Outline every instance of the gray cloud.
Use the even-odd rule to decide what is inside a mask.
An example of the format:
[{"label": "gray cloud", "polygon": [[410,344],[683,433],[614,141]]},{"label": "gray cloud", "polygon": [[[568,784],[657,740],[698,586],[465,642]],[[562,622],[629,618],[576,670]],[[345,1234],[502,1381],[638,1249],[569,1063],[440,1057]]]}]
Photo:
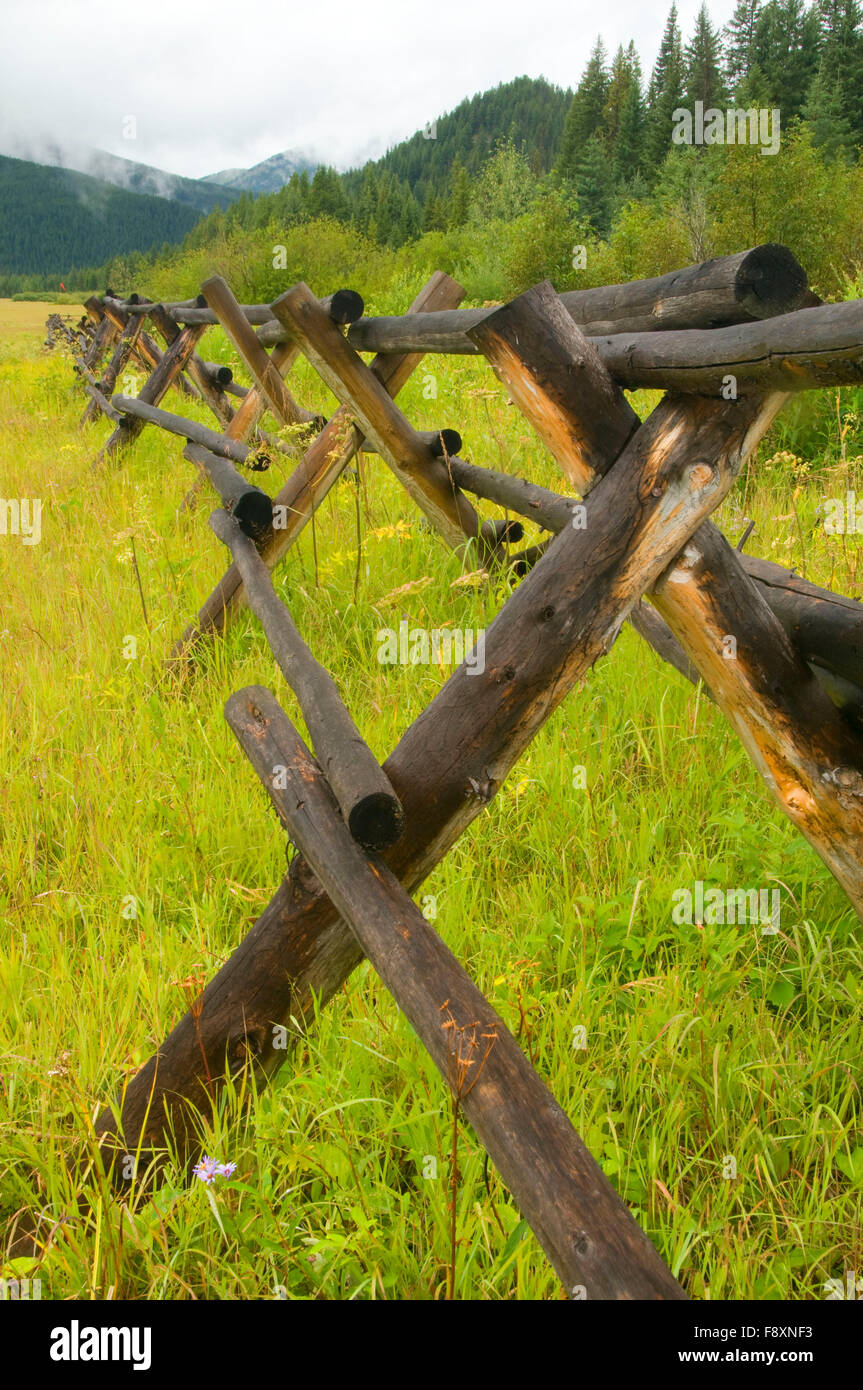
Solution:
[{"label": "gray cloud", "polygon": [[[376,155],[472,94],[524,73],[574,87],[599,31],[610,50],[633,37],[648,70],[655,57],[667,12],[631,0],[603,9],[582,0],[497,0],[446,0],[410,5],[404,0],[328,0],[300,6],[283,0],[251,0],[220,15],[212,0],[156,1],[127,7],[110,0],[6,0],[0,68],[0,152],[43,159],[53,145],[84,144],[193,178],[228,167],[247,167],[283,149],[302,149],[343,169]],[[681,0],[678,6],[685,37],[690,33],[701,0]],[[714,23],[728,22],[735,0],[716,0],[709,6]],[[135,117],[136,139],[124,137],[124,120]]]}]

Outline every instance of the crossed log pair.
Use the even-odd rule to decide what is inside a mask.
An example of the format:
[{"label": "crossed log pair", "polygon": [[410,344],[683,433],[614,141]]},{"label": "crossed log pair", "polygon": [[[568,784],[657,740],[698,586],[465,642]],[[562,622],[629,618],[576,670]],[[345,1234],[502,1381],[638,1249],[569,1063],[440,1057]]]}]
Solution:
[{"label": "crossed log pair", "polygon": [[[485,803],[471,788],[491,797],[538,726],[595,659],[609,648],[627,613],[652,584],[667,620],[772,780],[781,801],[859,902],[859,749],[826,697],[718,533],[703,525],[782,401],[775,396],[724,403],[666,399],[642,428],[581,333],[555,316],[556,296],[543,286],[470,330],[586,499],[587,527],[563,530],[486,634],[486,675],[469,680],[459,670],[403,738],[384,768],[404,807],[408,830],[386,859],[406,887],[413,889]],[[219,1076],[226,1054],[237,1069],[252,1055],[262,1075],[271,1075],[282,1059],[271,1043],[272,1024],[306,1013],[312,989],[329,998],[359,957],[360,946],[303,862],[298,863],[241,948],[203,993],[194,1028],[187,1016],[126,1092],[121,1120],[126,1146],[160,1141],[168,1119],[183,1140],[191,1142],[184,1102],[209,1103],[199,1061],[203,1044],[212,1076]],[[614,1229],[628,1230],[618,1211],[601,1209],[578,1208],[576,1249],[565,1256],[567,1277],[575,1270],[600,1298],[661,1287],[646,1276],[635,1246],[623,1239],[617,1275],[612,1278],[593,1217],[600,1211]],[[302,286],[277,304],[312,359],[333,375],[339,350],[329,343],[320,307]],[[355,362],[351,362],[351,410],[385,455],[393,422]],[[721,634],[738,634],[738,663],[722,662]],[[275,715],[260,708],[249,719],[271,733]],[[111,1116],[101,1117],[105,1136],[116,1132]],[[338,876],[325,884],[340,899]],[[840,824],[849,805],[854,825]],[[744,585],[735,604],[731,586]],[[313,865],[326,879],[326,863]]]},{"label": "crossed log pair", "polygon": [[[406,816],[407,830],[385,855],[395,875],[413,889],[490,797],[544,718],[614,638],[643,591],[654,584],[654,601],[737,727],[776,794],[859,904],[860,758],[856,742],[763,599],[759,608],[739,560],[706,520],[782,400],[757,397],[720,405],[704,400],[666,400],[642,428],[550,285],[457,330],[491,361],[585,500],[588,526],[575,532],[547,496],[549,529],[560,533],[488,631],[485,677],[456,674],[402,740],[384,769]],[[228,716],[261,772],[266,773],[265,745],[314,791],[311,831],[288,796],[279,807],[319,880],[299,861],[246,941],[186,1017],[125,1093],[119,1129],[108,1113],[99,1122],[107,1146],[160,1145],[170,1125],[188,1153],[194,1146],[189,1105],[207,1107],[213,1097],[201,1070],[216,1079],[252,1060],[262,1076],[273,1074],[283,1056],[271,1046],[273,1024],[305,1013],[313,990],[329,998],[365,948],[444,1069],[460,1066],[459,1055],[442,1046],[428,992],[410,1002],[408,984],[430,979],[448,955],[379,864],[363,872],[314,765],[264,691],[233,699]],[[227,428],[227,438],[240,439],[268,405],[282,421],[301,410],[276,384],[301,347],[344,402],[282,492],[294,502],[284,534],[264,530],[259,571],[276,563],[366,435],[452,545],[478,534],[477,518],[459,485],[471,490],[468,467],[414,434],[389,401],[418,359],[386,355],[367,368],[333,327],[332,315],[301,285],[272,306],[286,340],[261,359],[254,348],[272,329],[250,334],[249,314],[208,281],[210,299],[252,369],[255,384]],[[464,1105],[566,1284],[585,1282],[592,1297],[680,1296],[676,1286],[562,1116],[543,1112],[538,1094],[517,1085],[519,1063],[500,1042],[502,1027],[450,957],[452,993],[459,1001],[461,1037],[479,1024],[494,1041],[485,1062],[488,1082],[500,1090],[499,1061],[518,1101],[527,1102],[511,1157],[494,1128],[504,1120],[478,1082]],[[244,594],[239,558],[179,650],[223,624]],[[413,307],[415,317],[459,301],[459,287],[437,276]],[[739,271],[755,253],[745,253],[719,295],[727,314],[742,316]],[[162,413],[155,406],[114,399],[139,426]],[[388,961],[406,934],[421,943],[388,978]],[[364,882],[360,915],[343,886],[350,870]],[[166,390],[188,358],[178,350],[157,384]],[[721,637],[732,630],[738,638],[738,662],[723,661]],[[186,453],[203,467],[213,450],[192,442]],[[699,323],[691,288],[676,299]],[[183,332],[206,325],[196,304]],[[836,372],[860,360],[847,345]],[[625,301],[625,288],[598,293]],[[337,907],[350,918],[350,930],[338,922]],[[657,305],[655,282],[643,302]]]}]

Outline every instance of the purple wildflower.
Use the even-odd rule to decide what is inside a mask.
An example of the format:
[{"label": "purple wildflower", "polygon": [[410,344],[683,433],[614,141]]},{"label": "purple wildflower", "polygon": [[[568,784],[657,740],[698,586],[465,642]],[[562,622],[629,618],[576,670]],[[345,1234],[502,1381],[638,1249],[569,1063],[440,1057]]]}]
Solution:
[{"label": "purple wildflower", "polygon": [[229,1178],[233,1175],[237,1168],[237,1164],[233,1161],[228,1163],[221,1163],[216,1165],[216,1172],[223,1177]]},{"label": "purple wildflower", "polygon": [[193,1170],[194,1174],[208,1186],[213,1184],[218,1173],[220,1166],[217,1160],[209,1156],[205,1155],[195,1166]]}]

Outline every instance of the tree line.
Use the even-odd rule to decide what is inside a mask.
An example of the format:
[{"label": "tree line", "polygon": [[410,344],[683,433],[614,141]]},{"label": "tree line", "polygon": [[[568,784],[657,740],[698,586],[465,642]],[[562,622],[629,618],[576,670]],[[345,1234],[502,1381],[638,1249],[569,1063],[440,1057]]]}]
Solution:
[{"label": "tree line", "polygon": [[[712,23],[706,3],[687,38],[672,3],[649,79],[633,42],[610,57],[598,38],[574,92],[526,76],[474,97],[377,160],[344,175],[328,167],[296,174],[274,194],[245,194],[224,211],[217,209],[194,226],[178,249],[113,261],[82,283],[128,274],[187,293],[191,274],[217,262],[239,275],[251,299],[273,297],[284,287],[264,258],[267,241],[290,242],[318,264],[314,227],[323,246],[353,265],[417,267],[435,254],[439,265],[464,279],[474,297],[500,297],[532,273],[537,280],[548,274],[561,289],[578,282],[571,260],[573,243],[590,243],[592,270],[609,278],[661,272],[670,255],[694,260],[766,239],[787,240],[828,293],[855,274],[862,195],[859,150],[863,142],[863,10],[858,0],[741,0],[723,31]],[[752,147],[674,145],[674,113],[700,102],[704,108],[779,108],[782,126],[781,152],[769,159]],[[507,223],[507,246],[492,244],[489,228]],[[298,263],[298,278],[312,279]]]}]

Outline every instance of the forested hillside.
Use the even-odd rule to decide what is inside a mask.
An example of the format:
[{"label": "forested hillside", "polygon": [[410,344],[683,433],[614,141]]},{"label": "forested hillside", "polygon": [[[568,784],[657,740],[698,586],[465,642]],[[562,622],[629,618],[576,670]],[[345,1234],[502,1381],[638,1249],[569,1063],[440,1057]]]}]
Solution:
[{"label": "forested hillside", "polygon": [[[703,5],[691,34],[684,34],[672,4],[652,68],[632,43],[610,55],[598,38],[573,93],[525,76],[467,100],[382,157],[344,175],[329,167],[295,174],[275,194],[245,194],[224,212],[217,209],[194,227],[179,250],[114,259],[107,271],[114,282],[146,284],[148,293],[179,296],[193,293],[216,265],[252,300],[273,297],[295,278],[332,284],[352,277],[365,293],[406,291],[436,266],[459,276],[473,299],[502,298],[548,275],[560,289],[648,275],[765,240],[783,240],[794,248],[821,294],[838,293],[863,263],[863,11],[859,0],[739,0],[731,22],[720,32]],[[675,113],[697,109],[760,109],[776,128],[777,152],[765,152],[759,143],[674,143]],[[81,277],[84,284],[104,279],[105,267]]]},{"label": "forested hillside", "polygon": [[76,172],[0,156],[0,265],[12,272],[52,274],[52,281],[76,267],[95,264],[122,253],[145,250],[182,239],[202,215],[197,209],[168,199],[132,193],[105,182]]}]

